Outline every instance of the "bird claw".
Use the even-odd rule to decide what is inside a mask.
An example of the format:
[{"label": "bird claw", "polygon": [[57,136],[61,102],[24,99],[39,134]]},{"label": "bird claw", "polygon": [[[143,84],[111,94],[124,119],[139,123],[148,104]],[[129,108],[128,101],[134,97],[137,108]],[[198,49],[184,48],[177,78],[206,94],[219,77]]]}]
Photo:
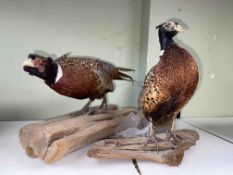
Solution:
[{"label": "bird claw", "polygon": [[139,149],[142,150],[146,150],[146,146],[151,142],[151,143],[155,143],[156,145],[156,152],[159,153],[159,142],[163,140],[162,139],[154,136],[148,136],[146,140],[146,143]]},{"label": "bird claw", "polygon": [[181,135],[176,134],[171,131],[170,130],[166,139],[168,141],[172,141],[175,145],[176,146],[175,149],[176,149],[182,146],[182,143],[183,137],[179,136]]},{"label": "bird claw", "polygon": [[81,114],[83,115],[87,114],[88,116],[91,111],[89,111],[89,107],[85,107],[81,109]]},{"label": "bird claw", "polygon": [[94,100],[89,100],[87,104],[81,109],[81,114],[83,115],[88,114],[86,115],[90,115],[91,112],[93,112],[89,110],[89,107],[93,101]]}]

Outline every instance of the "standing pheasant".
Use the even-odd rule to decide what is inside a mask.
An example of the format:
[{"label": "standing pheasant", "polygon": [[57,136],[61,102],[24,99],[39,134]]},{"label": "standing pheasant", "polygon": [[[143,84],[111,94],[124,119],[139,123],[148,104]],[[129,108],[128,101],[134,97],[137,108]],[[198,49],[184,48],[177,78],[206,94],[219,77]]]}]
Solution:
[{"label": "standing pheasant", "polygon": [[96,99],[103,99],[101,106],[102,109],[107,104],[106,97],[107,92],[113,92],[114,90],[113,80],[121,80],[134,81],[131,77],[121,71],[133,71],[132,69],[116,67],[109,63],[103,61],[99,59],[88,57],[75,57],[69,56],[69,53],[68,53],[55,60],[49,57],[44,57],[40,55],[36,54],[29,54],[28,58],[23,64],[24,71],[28,72],[29,74],[37,77],[43,79],[46,84],[51,88],[60,94],[77,99],[84,99],[89,98],[88,102],[82,109],[82,113],[88,113],[90,104]]},{"label": "standing pheasant", "polygon": [[145,79],[144,84],[139,97],[139,107],[142,111],[145,117],[149,123],[149,135],[147,139],[147,143],[151,140],[157,142],[159,141],[156,135],[156,128],[166,128],[168,131],[168,138],[172,137],[177,140],[177,136],[173,133],[174,125],[174,121],[177,115],[180,111],[188,102],[193,95],[197,87],[199,77],[197,64],[189,52],[183,48],[179,46],[173,41],[173,37],[178,33],[183,31],[183,29],[177,22],[170,20],[156,27],[158,30],[161,53],[159,63],[151,68],[147,75]]}]

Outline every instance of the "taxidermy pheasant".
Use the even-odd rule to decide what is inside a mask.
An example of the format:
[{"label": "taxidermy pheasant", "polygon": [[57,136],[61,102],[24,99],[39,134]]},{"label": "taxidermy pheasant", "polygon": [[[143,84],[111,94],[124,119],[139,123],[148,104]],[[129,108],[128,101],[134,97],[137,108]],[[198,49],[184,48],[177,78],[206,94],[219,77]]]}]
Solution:
[{"label": "taxidermy pheasant", "polygon": [[44,57],[40,55],[34,54],[29,54],[28,58],[23,64],[24,71],[28,72],[31,75],[43,79],[46,84],[51,88],[60,94],[77,99],[84,99],[89,98],[88,102],[82,109],[82,113],[88,113],[90,104],[96,99],[103,99],[101,106],[101,108],[106,107],[107,103],[106,94],[109,92],[113,92],[114,90],[113,80],[121,80],[134,81],[131,77],[121,71],[133,71],[132,69],[116,67],[111,64],[95,58],[87,57],[73,57],[68,53],[55,60],[49,57]]},{"label": "taxidermy pheasant", "polygon": [[197,64],[189,52],[183,48],[179,46],[173,41],[173,37],[178,33],[183,31],[183,29],[177,22],[170,20],[156,27],[158,30],[159,39],[161,51],[159,63],[150,69],[145,79],[144,84],[139,97],[139,107],[142,111],[149,124],[149,135],[146,144],[150,141],[155,141],[157,144],[159,140],[156,136],[156,128],[167,128],[168,139],[172,138],[178,141],[177,136],[173,133],[174,125],[174,121],[176,118],[176,116],[180,111],[188,102],[194,93],[197,87],[199,76]]}]

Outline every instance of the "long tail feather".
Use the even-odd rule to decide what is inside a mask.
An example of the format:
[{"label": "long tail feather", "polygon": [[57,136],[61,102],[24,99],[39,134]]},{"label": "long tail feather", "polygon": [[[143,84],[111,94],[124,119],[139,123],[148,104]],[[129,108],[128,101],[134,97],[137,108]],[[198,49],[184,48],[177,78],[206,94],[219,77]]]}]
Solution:
[{"label": "long tail feather", "polygon": [[141,171],[138,164],[136,159],[132,159],[132,162],[139,175],[142,175]]},{"label": "long tail feather", "polygon": [[120,71],[135,71],[132,69],[119,67],[115,68],[117,69],[117,77],[116,75],[115,79],[122,80],[131,81],[132,83],[133,85],[135,81],[131,76],[130,76]]},{"label": "long tail feather", "polygon": [[134,71],[136,70],[128,68],[120,67],[116,67],[116,69],[123,71]]},{"label": "long tail feather", "polygon": [[134,79],[130,76],[121,72],[119,72],[120,77],[122,80],[131,81],[133,83],[134,83]]}]

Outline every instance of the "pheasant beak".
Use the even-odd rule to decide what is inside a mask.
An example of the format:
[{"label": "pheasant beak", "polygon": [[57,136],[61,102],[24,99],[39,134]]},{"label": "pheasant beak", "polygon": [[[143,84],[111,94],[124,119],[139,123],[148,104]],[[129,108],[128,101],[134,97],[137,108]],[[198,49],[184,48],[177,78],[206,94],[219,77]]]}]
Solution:
[{"label": "pheasant beak", "polygon": [[32,59],[30,58],[26,60],[22,63],[23,67],[27,67],[25,66],[30,67],[35,67],[35,66]]},{"label": "pheasant beak", "polygon": [[179,25],[176,25],[175,30],[178,32],[184,32],[185,31],[183,27]]}]

